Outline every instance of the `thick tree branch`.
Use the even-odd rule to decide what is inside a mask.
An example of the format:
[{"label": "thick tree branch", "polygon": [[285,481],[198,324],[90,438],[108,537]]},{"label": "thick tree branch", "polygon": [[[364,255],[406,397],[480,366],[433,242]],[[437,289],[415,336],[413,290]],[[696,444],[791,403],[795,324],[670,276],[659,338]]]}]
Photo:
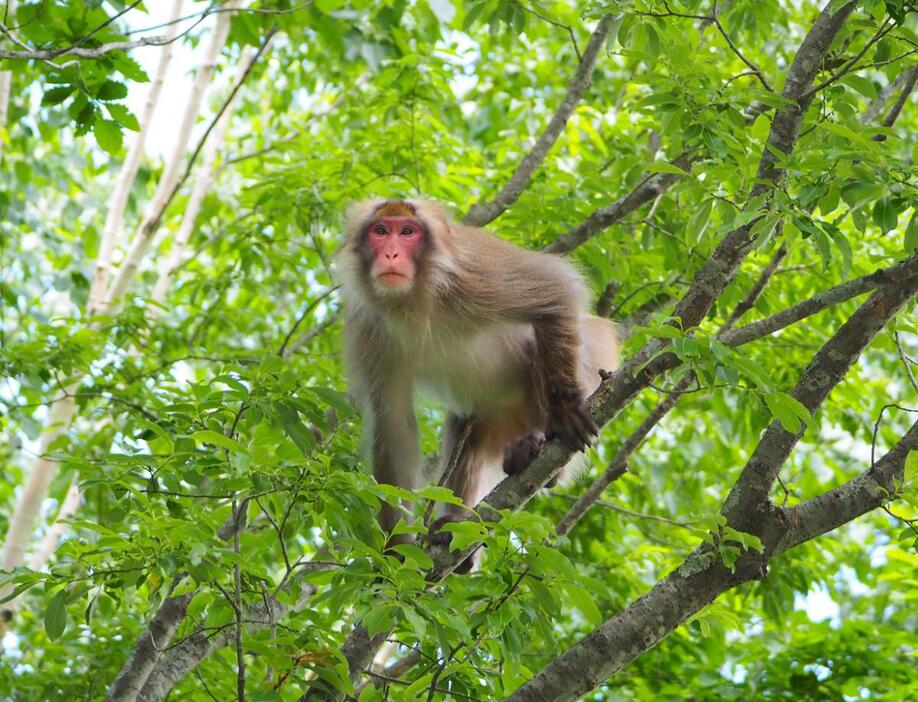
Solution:
[{"label": "thick tree branch", "polygon": [[[918,290],[918,275],[903,281],[880,288],[859,308],[818,352],[804,371],[791,393],[812,415],[820,407],[828,394],[841,380],[876,334]],[[776,419],[769,426],[727,498],[722,512],[732,527],[741,531],[752,531],[774,508],[769,499],[769,493],[781,467],[805,431],[805,426],[795,433],[789,431]],[[918,253],[910,261],[918,261]]]},{"label": "thick tree branch", "polygon": [[577,70],[568,87],[566,95],[552,117],[548,125],[530,152],[524,156],[511,177],[492,201],[473,205],[464,219],[464,223],[475,226],[482,226],[492,221],[516,201],[527,186],[534,172],[544,160],[548,152],[560,135],[572,113],[592,82],[592,75],[598,55],[614,22],[614,15],[606,14],[599,22],[591,37],[579,63]]},{"label": "thick tree branch", "polygon": [[184,619],[188,606],[195,592],[190,591],[174,597],[169,597],[162,603],[147,627],[139,638],[127,661],[106,695],[106,702],[132,702],[136,699],[154,666],[159,659],[162,651],[170,642],[180,622]]},{"label": "thick tree branch", "polygon": [[775,550],[776,555],[804,542],[827,533],[881,506],[895,496],[897,483],[903,480],[905,461],[910,451],[918,451],[918,423],[917,421],[892,449],[871,468],[845,483],[823,494],[795,506],[782,509],[789,527],[787,535]]},{"label": "thick tree branch", "polygon": [[[770,558],[787,548],[788,526],[793,518],[775,507],[768,498],[768,489],[803,431],[791,434],[776,421],[769,426],[722,508],[730,527],[760,536],[765,550],[762,556],[747,551],[730,571],[711,548],[700,546],[680,567],[644,595],[565,652],[507,698],[507,702],[539,702],[546,699],[561,702],[576,700],[668,636],[676,627],[727,590],[742,582],[761,576]],[[812,412],[816,410],[880,329],[918,289],[918,275],[902,283],[889,285],[877,291],[816,354],[796,385],[792,394]],[[918,440],[918,431],[914,428],[875,469],[892,480],[896,467],[903,464],[909,447]],[[827,514],[832,509],[829,497],[809,512],[811,530],[799,534],[797,543],[835,526]],[[847,510],[853,517],[869,505],[882,503],[881,492],[859,486],[843,495],[858,497],[857,507]]]},{"label": "thick tree branch", "polygon": [[[667,173],[658,173],[644,177],[631,192],[612,203],[597,210],[580,224],[560,235],[543,250],[552,253],[568,253],[601,231],[614,224],[663,193],[682,176],[677,174]],[[674,165],[687,172],[691,166],[691,159],[683,155],[674,161]]]},{"label": "thick tree branch", "polygon": [[763,337],[832,306],[853,298],[883,285],[903,281],[918,274],[918,259],[914,256],[894,265],[837,285],[770,316],[722,334],[720,340],[728,346],[738,346]]}]

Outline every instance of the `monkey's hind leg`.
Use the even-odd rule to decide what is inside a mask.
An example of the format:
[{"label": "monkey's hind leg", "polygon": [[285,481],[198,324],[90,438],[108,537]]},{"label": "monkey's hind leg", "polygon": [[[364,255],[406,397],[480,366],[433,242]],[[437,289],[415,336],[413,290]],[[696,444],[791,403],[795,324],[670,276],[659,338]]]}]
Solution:
[{"label": "monkey's hind leg", "polygon": [[[447,419],[443,443],[443,469],[449,473],[444,484],[463,500],[463,505],[447,505],[442,516],[431,525],[430,534],[431,543],[447,547],[451,540],[451,533],[442,529],[446,523],[467,518],[471,509],[502,479],[500,446],[495,439],[493,424],[475,417],[461,418],[451,414]],[[456,568],[456,573],[466,573],[478,566],[479,557],[477,552],[471,555]]]},{"label": "monkey's hind leg", "polygon": [[514,475],[527,467],[540,451],[542,446],[545,442],[545,434],[540,431],[534,431],[522,435],[513,440],[504,447],[502,469],[508,475]]}]

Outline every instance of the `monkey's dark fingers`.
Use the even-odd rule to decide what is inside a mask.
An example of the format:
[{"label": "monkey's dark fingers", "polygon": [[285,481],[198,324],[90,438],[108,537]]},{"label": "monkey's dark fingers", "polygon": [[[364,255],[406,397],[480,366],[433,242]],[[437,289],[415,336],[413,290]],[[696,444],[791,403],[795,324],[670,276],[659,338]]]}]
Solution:
[{"label": "monkey's dark fingers", "polygon": [[549,434],[549,438],[558,438],[568,448],[573,451],[581,451],[591,444],[599,431],[597,426],[589,414],[586,403],[578,407],[571,408],[563,419],[554,426]]}]

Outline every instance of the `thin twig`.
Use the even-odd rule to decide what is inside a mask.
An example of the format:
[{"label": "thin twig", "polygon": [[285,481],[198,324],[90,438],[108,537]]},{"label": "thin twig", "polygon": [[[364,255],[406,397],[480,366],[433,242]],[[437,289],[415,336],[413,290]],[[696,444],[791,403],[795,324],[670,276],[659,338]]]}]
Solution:
[{"label": "thin twig", "polygon": [[735,55],[749,68],[768,92],[772,93],[776,92],[767,80],[760,68],[756,65],[744,55],[732,40],[722,25],[718,17],[717,8],[717,0],[715,0],[713,6],[711,19],[726,42]]},{"label": "thin twig", "polygon": [[893,335],[896,343],[898,354],[901,360],[911,384],[918,394],[918,382],[913,374],[909,360],[905,353],[899,336],[899,332],[895,331]]}]

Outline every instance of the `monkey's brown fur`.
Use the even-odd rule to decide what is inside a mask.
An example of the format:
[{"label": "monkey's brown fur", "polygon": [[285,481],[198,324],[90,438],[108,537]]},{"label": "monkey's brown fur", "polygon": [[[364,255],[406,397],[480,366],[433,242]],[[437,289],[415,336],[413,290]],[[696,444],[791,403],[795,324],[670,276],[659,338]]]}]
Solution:
[{"label": "monkey's brown fur", "polygon": [[[468,441],[449,485],[471,507],[491,490],[507,471],[518,469],[536,452],[545,434],[556,435],[576,450],[584,447],[585,422],[593,432],[583,399],[599,385],[599,369],[610,370],[617,365],[617,341],[612,323],[588,314],[586,291],[579,273],[563,258],[519,248],[482,230],[451,221],[441,206],[428,201],[372,201],[359,202],[347,212],[346,239],[340,258],[345,300],[345,346],[353,390],[363,405],[375,476],[380,481],[413,489],[420,475],[420,459],[412,396],[416,388],[427,389],[444,401],[450,412],[443,436],[443,460],[447,462],[467,422],[472,422]],[[375,287],[368,272],[372,261],[366,244],[367,228],[381,215],[414,217],[425,226],[425,237],[415,254],[416,274],[409,294],[391,295]],[[390,530],[399,516],[395,510],[386,507],[381,517],[383,527]]]}]

